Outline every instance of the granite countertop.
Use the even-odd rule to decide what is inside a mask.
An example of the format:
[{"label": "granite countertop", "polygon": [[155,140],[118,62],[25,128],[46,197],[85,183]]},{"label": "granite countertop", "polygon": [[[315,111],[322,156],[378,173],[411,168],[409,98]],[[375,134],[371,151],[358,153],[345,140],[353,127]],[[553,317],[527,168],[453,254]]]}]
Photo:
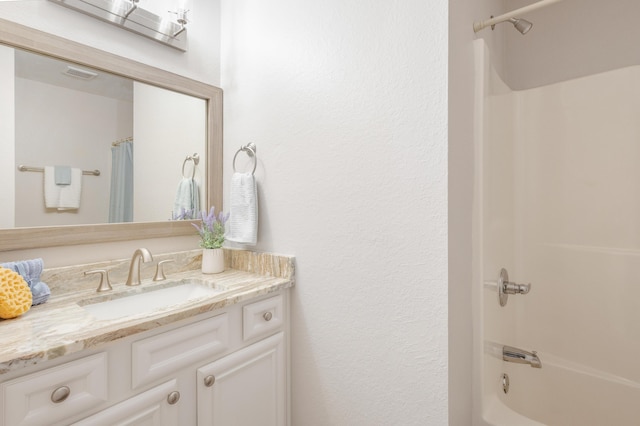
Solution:
[{"label": "granite countertop", "polygon": [[[18,318],[0,321],[0,375],[51,359],[90,348],[131,335],[142,332],[290,287],[294,286],[294,266],[292,257],[247,251],[225,249],[225,271],[218,274],[205,275],[200,272],[201,250],[169,254],[154,257],[153,270],[149,264],[142,268],[142,285],[134,287],[125,287],[123,276],[128,267],[128,260],[45,270],[42,279],[50,285],[52,295],[47,303],[35,306]],[[121,293],[148,291],[155,287],[166,286],[173,281],[191,280],[220,291],[209,297],[161,308],[147,313],[108,320],[97,320],[78,304],[94,298],[117,298]],[[110,269],[113,291],[97,293],[98,276],[84,277],[84,270],[99,269]],[[174,261],[165,265],[167,280],[155,282],[151,280],[157,262],[166,258]]]}]

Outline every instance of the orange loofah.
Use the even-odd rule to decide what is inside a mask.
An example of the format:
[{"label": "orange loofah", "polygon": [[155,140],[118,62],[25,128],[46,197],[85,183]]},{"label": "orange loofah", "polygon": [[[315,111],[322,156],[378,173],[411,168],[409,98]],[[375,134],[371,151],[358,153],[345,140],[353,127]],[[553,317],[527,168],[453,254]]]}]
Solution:
[{"label": "orange loofah", "polygon": [[0,267],[0,318],[7,319],[18,317],[28,311],[32,304],[32,293],[23,277],[17,273],[9,269]]}]

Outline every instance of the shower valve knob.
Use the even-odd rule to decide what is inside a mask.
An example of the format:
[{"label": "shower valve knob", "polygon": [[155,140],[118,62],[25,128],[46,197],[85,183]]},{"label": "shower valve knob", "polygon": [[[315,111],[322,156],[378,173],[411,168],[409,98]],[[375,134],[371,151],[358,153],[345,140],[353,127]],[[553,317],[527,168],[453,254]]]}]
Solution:
[{"label": "shower valve knob", "polygon": [[505,306],[507,302],[509,294],[528,294],[531,288],[531,283],[525,284],[519,284],[509,281],[508,273],[506,269],[502,268],[497,283],[498,290],[498,294],[500,306]]},{"label": "shower valve knob", "polygon": [[508,294],[527,294],[530,290],[531,284],[520,284],[509,282],[504,282],[503,285],[503,291]]}]

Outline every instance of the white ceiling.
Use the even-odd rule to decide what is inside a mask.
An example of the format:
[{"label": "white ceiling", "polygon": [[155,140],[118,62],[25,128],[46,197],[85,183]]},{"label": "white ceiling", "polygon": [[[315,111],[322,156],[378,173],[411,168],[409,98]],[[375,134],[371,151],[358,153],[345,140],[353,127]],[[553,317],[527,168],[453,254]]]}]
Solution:
[{"label": "white ceiling", "polygon": [[[126,101],[133,101],[133,84],[132,80],[83,66],[22,50],[15,49],[15,71],[16,77],[38,81],[75,90]],[[68,65],[84,70],[95,72],[98,76],[90,80],[73,77],[65,74]]]}]

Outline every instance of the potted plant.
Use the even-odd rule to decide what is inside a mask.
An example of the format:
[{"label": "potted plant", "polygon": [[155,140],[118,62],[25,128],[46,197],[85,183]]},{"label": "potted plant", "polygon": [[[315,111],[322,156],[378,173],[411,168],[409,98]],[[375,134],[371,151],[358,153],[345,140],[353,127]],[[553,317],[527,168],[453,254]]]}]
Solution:
[{"label": "potted plant", "polygon": [[221,211],[216,218],[215,211],[215,207],[212,206],[208,214],[204,211],[200,214],[201,224],[193,223],[193,225],[197,230],[200,236],[200,245],[203,249],[202,264],[202,273],[209,274],[224,272],[224,253],[222,247],[225,240],[225,224],[229,217],[229,213],[225,214]]}]

